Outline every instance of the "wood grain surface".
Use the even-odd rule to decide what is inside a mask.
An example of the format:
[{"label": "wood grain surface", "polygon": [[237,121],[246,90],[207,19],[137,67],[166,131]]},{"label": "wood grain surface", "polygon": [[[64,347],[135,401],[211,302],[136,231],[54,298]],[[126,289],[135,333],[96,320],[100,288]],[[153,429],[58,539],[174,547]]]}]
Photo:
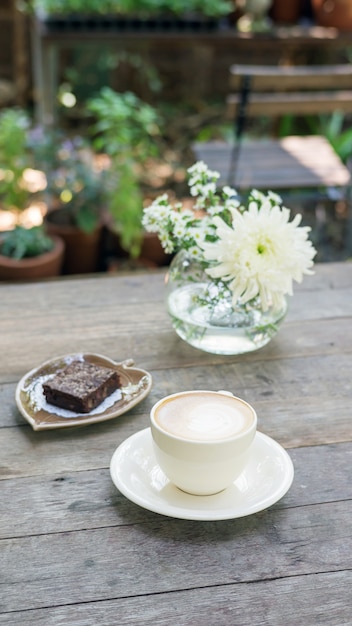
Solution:
[{"label": "wood grain surface", "polygon": [[[157,272],[64,279],[28,284],[0,284],[0,324],[2,352],[0,363],[0,499],[0,624],[5,626],[118,626],[122,625],[243,626],[351,626],[352,570],[351,496],[352,438],[351,404],[352,328],[352,262],[317,265],[316,273],[297,286],[280,333],[264,348],[248,355],[229,357],[201,353],[181,341],[171,328],[164,304],[164,272]],[[150,407],[165,394],[191,389],[227,389],[253,404],[258,414],[258,429],[281,443],[289,452],[295,467],[294,481],[288,493],[273,506],[252,516],[225,521],[199,522],[173,519],[138,507],[119,493],[110,479],[109,466],[112,453],[128,436],[148,426]],[[152,391],[140,404],[113,420],[87,426],[35,432],[15,408],[15,386],[26,372],[53,357],[74,352],[97,352],[117,361],[132,357],[136,366],[149,370],[153,379]]]}]

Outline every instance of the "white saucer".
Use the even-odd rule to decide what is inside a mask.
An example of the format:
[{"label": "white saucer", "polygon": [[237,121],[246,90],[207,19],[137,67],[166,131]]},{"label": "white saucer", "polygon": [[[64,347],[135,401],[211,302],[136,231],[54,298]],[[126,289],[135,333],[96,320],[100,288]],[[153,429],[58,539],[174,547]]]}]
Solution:
[{"label": "white saucer", "polygon": [[112,457],[110,467],[111,478],[118,490],[131,501],[148,510],[174,518],[209,521],[237,518],[249,515],[265,509],[279,500],[289,489],[293,481],[294,471],[290,457],[280,444],[264,434],[257,432],[253,443],[251,457],[245,469],[234,483],[228,488],[220,493],[209,496],[194,496],[183,492],[170,483],[160,468],[154,456],[150,427],[138,432],[127,439],[117,448]]}]

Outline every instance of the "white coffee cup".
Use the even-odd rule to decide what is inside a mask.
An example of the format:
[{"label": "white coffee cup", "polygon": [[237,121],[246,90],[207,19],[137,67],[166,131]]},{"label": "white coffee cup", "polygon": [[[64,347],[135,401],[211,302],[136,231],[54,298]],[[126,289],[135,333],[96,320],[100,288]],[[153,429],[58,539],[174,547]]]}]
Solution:
[{"label": "white coffee cup", "polygon": [[210,495],[221,491],[230,486],[243,470],[248,460],[251,445],[256,434],[257,416],[253,407],[243,400],[225,391],[194,390],[176,393],[163,398],[154,405],[150,414],[152,439],[157,462],[170,481],[183,491],[196,495]]}]

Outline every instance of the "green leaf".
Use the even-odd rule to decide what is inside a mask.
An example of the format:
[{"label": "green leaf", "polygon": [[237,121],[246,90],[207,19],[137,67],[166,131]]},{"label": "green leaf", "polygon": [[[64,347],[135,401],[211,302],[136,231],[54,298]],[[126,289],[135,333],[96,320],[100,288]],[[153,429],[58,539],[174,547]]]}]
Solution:
[{"label": "green leaf", "polygon": [[0,244],[0,252],[5,256],[19,260],[23,258],[36,257],[54,248],[54,241],[48,236],[46,234],[42,226],[33,227],[28,229],[18,226],[13,230],[5,233],[3,240]]}]

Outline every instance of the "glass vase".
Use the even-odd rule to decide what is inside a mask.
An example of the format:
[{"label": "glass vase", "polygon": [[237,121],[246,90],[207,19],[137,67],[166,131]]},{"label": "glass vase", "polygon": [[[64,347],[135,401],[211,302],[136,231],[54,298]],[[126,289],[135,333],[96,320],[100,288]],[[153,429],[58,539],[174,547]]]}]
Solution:
[{"label": "glass vase", "polygon": [[248,303],[233,305],[231,293],[225,283],[213,282],[205,272],[200,262],[189,257],[186,251],[181,250],[174,257],[169,267],[166,284],[167,292],[166,300],[168,313],[175,331],[183,340],[194,347],[209,353],[228,355],[234,355],[246,353],[256,350],[264,346],[276,335],[287,311],[287,302],[281,310],[268,309],[265,313],[261,309],[259,298],[255,298]]}]

